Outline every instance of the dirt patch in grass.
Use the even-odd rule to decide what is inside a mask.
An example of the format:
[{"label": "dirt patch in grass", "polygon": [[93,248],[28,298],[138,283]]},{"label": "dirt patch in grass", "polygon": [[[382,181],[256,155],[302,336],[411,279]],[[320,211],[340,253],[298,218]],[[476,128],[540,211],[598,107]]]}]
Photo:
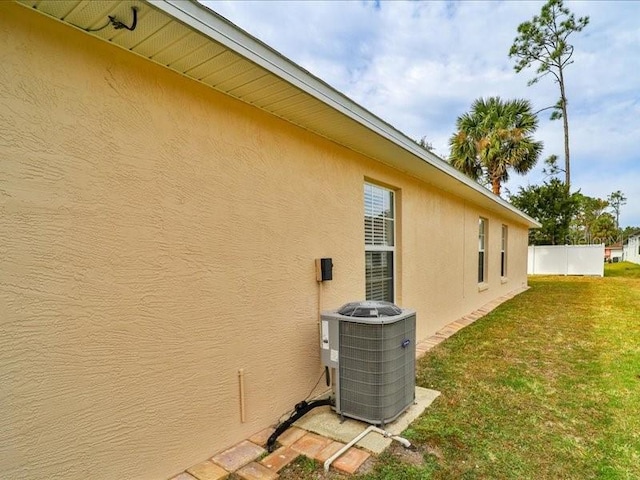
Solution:
[{"label": "dirt patch in grass", "polygon": [[427,450],[427,445],[412,445],[408,448],[398,443],[394,443],[388,448],[388,453],[400,461],[407,464],[414,465],[422,465],[424,462],[424,456]]},{"label": "dirt patch in grass", "polygon": [[345,480],[349,477],[333,469],[326,473],[324,471],[323,466],[321,463],[301,455],[282,470],[279,473],[279,480],[298,480],[302,479],[309,480]]}]

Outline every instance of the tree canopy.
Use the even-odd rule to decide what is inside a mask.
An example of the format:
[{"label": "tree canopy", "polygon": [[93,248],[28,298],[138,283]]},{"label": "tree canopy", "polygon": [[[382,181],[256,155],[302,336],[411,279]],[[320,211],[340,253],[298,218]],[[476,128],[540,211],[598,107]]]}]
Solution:
[{"label": "tree canopy", "polygon": [[575,15],[564,6],[562,0],[549,0],[542,6],[540,15],[533,16],[533,20],[521,23],[518,27],[518,35],[510,49],[509,56],[516,58],[515,72],[519,72],[533,65],[537,66],[535,77],[528,82],[530,86],[549,74],[559,86],[560,92],[560,98],[554,106],[550,107],[554,110],[550,119],[563,119],[565,159],[565,183],[570,186],[570,157],[568,115],[567,108],[566,81],[564,71],[567,66],[573,63],[572,59],[574,48],[568,41],[568,37],[575,32],[579,32],[589,24],[589,17],[581,17],[576,20]]},{"label": "tree canopy", "polygon": [[578,192],[576,194],[578,201],[578,210],[572,222],[572,230],[571,235],[572,243],[589,243],[587,244],[600,243],[612,244],[619,242],[619,236],[617,228],[615,226],[615,219],[612,214],[607,211],[609,204],[607,200],[596,197],[591,197]]},{"label": "tree canopy", "polygon": [[621,209],[626,203],[627,197],[619,190],[614,192],[613,192],[608,196],[607,200],[610,206],[613,210],[615,214],[615,218],[616,222],[615,224],[617,229],[620,229],[619,222],[619,217]]},{"label": "tree canopy", "polygon": [[608,245],[622,242],[624,238],[623,231],[616,227],[616,218],[607,210],[612,207],[609,201],[596,197],[591,197],[580,192],[570,193],[569,187],[557,178],[552,178],[541,185],[529,186],[525,188],[521,187],[516,195],[511,195],[509,199],[512,204],[541,223],[542,227],[538,229],[532,229],[529,234],[529,244],[534,245],[579,244],[595,244],[604,243]]},{"label": "tree canopy", "polygon": [[432,152],[434,149],[432,142],[430,142],[426,136],[421,137],[419,140],[415,142],[424,149]]},{"label": "tree canopy", "polygon": [[531,229],[529,233],[529,244],[534,245],[556,245],[569,243],[571,223],[579,208],[579,200],[576,193],[571,194],[567,186],[557,178],[553,178],[540,185],[533,185],[525,188],[520,187],[518,193],[510,197],[510,203],[541,223],[542,227],[538,229]]},{"label": "tree canopy", "polygon": [[491,97],[487,99],[480,98],[473,103],[471,111],[458,117],[456,123],[457,131],[450,139],[450,164],[475,180],[484,180],[491,185],[494,194],[500,195],[502,183],[508,180],[510,169],[519,174],[527,173],[536,164],[543,147],[542,142],[533,140],[532,135],[537,128],[537,117],[532,113],[530,101],[520,99],[504,101],[497,97]]}]

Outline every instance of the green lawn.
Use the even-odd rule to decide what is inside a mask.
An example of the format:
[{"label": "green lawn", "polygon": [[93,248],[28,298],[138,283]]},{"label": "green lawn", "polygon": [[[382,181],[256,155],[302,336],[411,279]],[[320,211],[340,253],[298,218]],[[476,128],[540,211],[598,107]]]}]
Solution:
[{"label": "green lawn", "polygon": [[[531,277],[529,290],[504,304],[474,324],[464,329],[425,355],[417,364],[418,385],[442,391],[442,395],[404,434],[418,450],[410,455],[397,445],[380,456],[369,473],[354,477],[361,480],[390,479],[640,479],[640,266],[627,263],[606,265],[604,278],[576,277]],[[305,473],[304,478],[320,478],[319,469]]]}]

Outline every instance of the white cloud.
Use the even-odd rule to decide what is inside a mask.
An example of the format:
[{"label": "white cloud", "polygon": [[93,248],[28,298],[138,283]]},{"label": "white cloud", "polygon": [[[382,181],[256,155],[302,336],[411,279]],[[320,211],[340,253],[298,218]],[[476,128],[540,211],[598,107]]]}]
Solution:
[{"label": "white cloud", "polygon": [[[208,6],[268,44],[413,138],[427,137],[441,156],[448,154],[448,139],[454,131],[456,117],[467,111],[476,98],[498,95],[504,98],[528,98],[537,110],[555,104],[559,96],[557,86],[548,77],[529,88],[526,83],[535,73],[534,68],[516,75],[508,55],[518,24],[538,13],[541,5],[539,1],[409,2],[268,1],[230,1],[204,1]],[[640,133],[640,27],[640,2],[609,1],[605,2],[564,2],[578,16],[590,15],[590,23],[585,30],[571,38],[575,48],[575,63],[567,68],[567,80],[572,156],[572,185],[588,194],[603,197],[620,188],[629,199],[622,213],[622,223],[640,225],[640,164],[635,153],[635,143]],[[542,112],[537,137],[545,142],[544,158],[553,153],[564,159],[562,121],[549,122],[547,112]],[[507,186],[514,192],[519,185],[541,182],[541,164],[526,177],[514,176]]]}]

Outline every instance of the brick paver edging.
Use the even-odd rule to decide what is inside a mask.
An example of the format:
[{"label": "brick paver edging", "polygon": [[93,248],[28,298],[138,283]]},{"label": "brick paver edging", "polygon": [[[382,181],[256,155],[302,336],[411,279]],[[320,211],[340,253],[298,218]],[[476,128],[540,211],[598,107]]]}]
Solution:
[{"label": "brick paver edging", "polygon": [[434,334],[416,343],[416,360],[440,343],[453,335],[463,328],[473,323],[487,314],[506,301],[529,289],[528,286],[513,291],[486,304],[476,310],[453,322],[448,324],[439,330]]}]

